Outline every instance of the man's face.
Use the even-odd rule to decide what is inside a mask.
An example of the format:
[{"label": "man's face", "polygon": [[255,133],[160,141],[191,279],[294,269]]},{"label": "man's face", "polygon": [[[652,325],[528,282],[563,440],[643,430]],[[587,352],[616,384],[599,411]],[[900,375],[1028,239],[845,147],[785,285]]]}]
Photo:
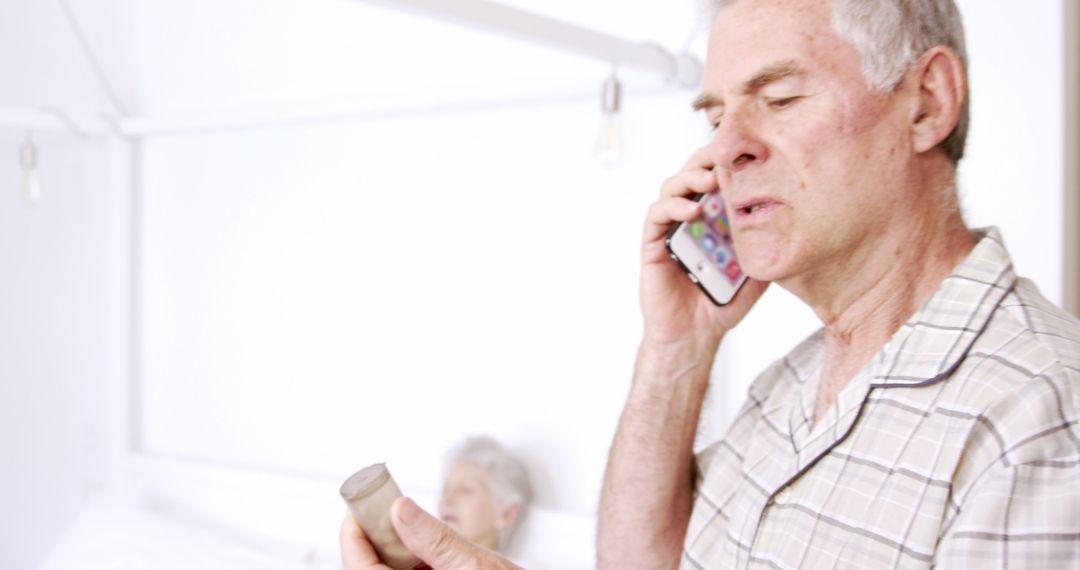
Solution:
[{"label": "man's face", "polygon": [[463,537],[475,543],[492,548],[497,547],[499,533],[498,522],[498,515],[492,493],[490,476],[484,468],[467,462],[461,462],[452,466],[446,477],[439,504],[439,517]]},{"label": "man's face", "polygon": [[733,229],[734,245],[743,269],[754,278],[770,280],[830,278],[829,267],[855,256],[882,235],[898,200],[903,200],[911,148],[905,126],[911,112],[905,88],[889,94],[870,89],[863,75],[857,50],[834,35],[829,0],[741,0],[720,11],[710,37],[702,98],[698,102],[716,128],[710,149]]}]

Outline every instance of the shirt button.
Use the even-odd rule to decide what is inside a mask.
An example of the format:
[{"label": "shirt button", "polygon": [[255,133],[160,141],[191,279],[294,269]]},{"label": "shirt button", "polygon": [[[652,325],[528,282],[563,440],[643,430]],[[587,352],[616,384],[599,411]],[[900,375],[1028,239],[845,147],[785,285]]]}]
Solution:
[{"label": "shirt button", "polygon": [[784,505],[790,502],[791,494],[790,488],[786,487],[776,494],[774,498],[774,503],[778,505]]}]

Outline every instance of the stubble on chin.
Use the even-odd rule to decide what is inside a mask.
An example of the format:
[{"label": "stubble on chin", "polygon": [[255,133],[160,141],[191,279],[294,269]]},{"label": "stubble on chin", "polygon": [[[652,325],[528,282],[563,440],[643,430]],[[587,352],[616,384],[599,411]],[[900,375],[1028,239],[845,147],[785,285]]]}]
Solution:
[{"label": "stubble on chin", "polygon": [[784,271],[782,254],[783,248],[781,237],[767,234],[761,230],[752,230],[741,236],[736,236],[733,241],[737,260],[744,273],[754,279],[761,281],[776,281],[783,277]]}]

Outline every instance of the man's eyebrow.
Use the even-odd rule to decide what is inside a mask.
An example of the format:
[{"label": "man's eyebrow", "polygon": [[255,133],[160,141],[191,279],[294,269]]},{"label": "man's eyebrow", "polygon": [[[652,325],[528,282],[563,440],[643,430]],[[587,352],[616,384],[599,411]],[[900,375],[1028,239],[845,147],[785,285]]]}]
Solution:
[{"label": "man's eyebrow", "polygon": [[[753,93],[770,84],[789,77],[802,74],[803,70],[793,61],[787,61],[768,66],[743,83],[743,93]],[[692,103],[693,110],[698,111],[705,110],[716,107],[723,106],[723,99],[719,96],[707,93],[702,93]]]},{"label": "man's eyebrow", "polygon": [[743,83],[743,93],[751,93],[759,90],[768,84],[773,83],[794,75],[802,74],[803,70],[793,61],[785,61],[768,67],[756,74],[750,79]]},{"label": "man's eyebrow", "polygon": [[698,95],[692,103],[692,107],[694,111],[700,111],[724,105],[721,98],[711,94],[705,93]]}]

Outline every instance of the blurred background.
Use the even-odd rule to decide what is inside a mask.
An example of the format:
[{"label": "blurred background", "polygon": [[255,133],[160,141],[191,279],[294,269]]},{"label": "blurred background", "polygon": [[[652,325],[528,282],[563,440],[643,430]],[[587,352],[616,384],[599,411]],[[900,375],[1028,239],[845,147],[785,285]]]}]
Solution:
[{"label": "blurred background", "polygon": [[[533,474],[537,503],[517,555],[537,568],[591,568],[592,528],[606,455],[629,383],[641,323],[636,300],[639,227],[662,181],[709,139],[706,120],[690,111],[707,28],[698,0],[628,3],[615,0],[383,1],[337,0],[0,0],[0,568],[335,568],[337,528],[345,511],[336,488],[352,471],[385,460],[403,490],[431,508],[438,494],[443,450],[470,434],[493,434],[522,456]],[[1005,0],[959,0],[969,36],[973,127],[959,181],[969,224],[1000,226],[1017,266],[1053,301],[1077,310],[1077,6],[1072,0],[1042,0],[1019,7]],[[719,438],[755,374],[817,327],[811,312],[775,287],[722,349],[698,444]],[[623,87],[618,110],[602,105],[602,86],[614,73]]]}]

